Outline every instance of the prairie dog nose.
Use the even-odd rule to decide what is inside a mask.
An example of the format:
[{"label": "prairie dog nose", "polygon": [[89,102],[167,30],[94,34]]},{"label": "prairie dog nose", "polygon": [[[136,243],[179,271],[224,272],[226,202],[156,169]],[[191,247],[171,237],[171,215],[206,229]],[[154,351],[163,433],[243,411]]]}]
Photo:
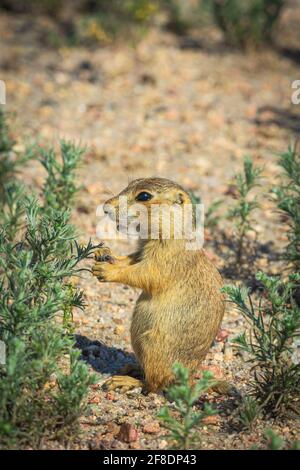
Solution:
[{"label": "prairie dog nose", "polygon": [[110,204],[109,203],[105,203],[103,206],[103,210],[104,214],[108,215],[111,212],[112,208]]},{"label": "prairie dog nose", "polygon": [[103,206],[103,210],[105,215],[111,215],[115,213],[115,207],[113,203],[112,204],[112,200],[109,200],[105,202]]}]

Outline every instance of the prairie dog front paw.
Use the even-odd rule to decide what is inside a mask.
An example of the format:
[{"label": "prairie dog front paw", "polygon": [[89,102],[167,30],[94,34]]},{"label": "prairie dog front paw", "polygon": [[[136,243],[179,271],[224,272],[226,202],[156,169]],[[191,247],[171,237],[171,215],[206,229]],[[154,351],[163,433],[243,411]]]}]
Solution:
[{"label": "prairie dog front paw", "polygon": [[109,247],[101,247],[95,251],[94,257],[97,262],[107,262],[113,264],[115,263],[115,260],[113,256]]},{"label": "prairie dog front paw", "polygon": [[96,262],[92,268],[92,272],[94,276],[98,278],[98,280],[104,282],[113,280],[112,277],[115,270],[114,267],[115,269],[114,263],[105,262],[101,261],[103,262]]}]

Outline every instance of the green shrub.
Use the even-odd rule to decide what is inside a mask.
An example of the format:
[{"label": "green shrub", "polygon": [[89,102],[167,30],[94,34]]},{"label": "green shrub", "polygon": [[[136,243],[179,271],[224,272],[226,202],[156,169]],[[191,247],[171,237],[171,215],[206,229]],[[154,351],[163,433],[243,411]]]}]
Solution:
[{"label": "green shrub", "polygon": [[244,256],[248,254],[247,237],[248,232],[254,231],[252,215],[253,211],[259,207],[257,197],[251,198],[250,194],[253,188],[259,185],[259,178],[262,172],[261,168],[255,168],[250,157],[245,157],[244,162],[244,169],[243,173],[240,173],[235,176],[235,183],[237,195],[236,198],[236,202],[229,211],[227,217],[234,222],[236,229],[235,237],[236,241],[236,246],[235,248],[237,268],[240,269]]},{"label": "green shrub", "polygon": [[41,147],[37,148],[39,160],[46,170],[47,172],[47,177],[43,189],[44,203],[46,207],[65,209],[70,207],[79,188],[76,183],[76,171],[81,161],[84,149],[69,142],[63,140],[60,145],[61,155],[60,160],[57,156],[54,148],[43,148]]},{"label": "green shrub", "polygon": [[284,443],[283,439],[274,432],[274,431],[270,429],[265,432],[265,436],[268,440],[268,442],[267,446],[268,450],[282,450]]},{"label": "green shrub", "polygon": [[300,273],[300,155],[296,153],[296,149],[290,147],[287,152],[280,155],[279,164],[283,170],[282,180],[280,185],[273,190],[277,203],[279,209],[289,227],[288,236],[289,243],[284,254],[284,258],[291,263],[296,271]]},{"label": "green shrub", "polygon": [[119,37],[123,37],[135,39],[138,36],[144,33],[157,10],[158,5],[156,0],[112,0],[108,2],[104,0],[93,0],[92,2],[88,2],[83,23],[82,30],[80,35],[89,40],[97,41],[104,44],[109,43]]},{"label": "green shrub", "polygon": [[20,13],[39,13],[53,15],[57,15],[60,11],[62,7],[66,0],[63,3],[59,0],[27,0],[26,2],[19,0],[0,0],[0,8],[4,8],[10,11]]},{"label": "green shrub", "polygon": [[223,31],[226,41],[231,45],[241,47],[255,47],[263,43],[271,42],[273,30],[277,24],[283,7],[286,1],[282,0],[250,0],[246,1],[234,0],[204,0],[204,3],[210,7],[215,23]]},{"label": "green shrub", "polygon": [[[14,142],[9,134],[9,128],[7,122],[6,116],[2,109],[0,107],[0,145],[1,165],[1,173],[6,170],[6,163],[4,159],[8,155],[6,154],[13,150],[12,149],[14,144]],[[3,158],[3,163],[2,161]]]},{"label": "green shrub", "polygon": [[251,429],[259,416],[260,412],[260,407],[256,400],[251,397],[248,397],[248,396],[243,398],[242,402],[239,408],[239,421],[242,425],[244,428],[248,428]]},{"label": "green shrub", "polygon": [[[205,228],[213,229],[217,226],[222,218],[222,217],[218,212],[219,207],[222,205],[223,201],[222,199],[215,199],[211,204],[205,212],[204,217],[204,224]],[[194,216],[196,216],[197,206],[197,205],[201,204],[201,198],[198,196],[192,191],[190,191],[189,194],[193,208]]]},{"label": "green shrub", "polygon": [[11,182],[6,184],[3,188],[4,190],[2,194],[4,199],[5,199],[0,206],[0,220],[3,225],[6,229],[6,238],[12,242],[15,238],[17,233],[20,229],[22,227],[24,210],[23,197],[25,197],[25,190],[24,186],[16,182],[11,181]]},{"label": "green shrub", "polygon": [[[6,225],[1,229],[0,248],[1,255],[0,262],[0,339],[6,344],[7,358],[6,366],[1,366],[0,397],[0,440],[4,446],[13,438],[38,445],[41,436],[57,432],[67,425],[76,424],[88,386],[94,380],[88,373],[86,366],[79,362],[78,353],[73,350],[73,342],[65,332],[62,324],[54,318],[61,316],[67,302],[74,307],[83,308],[83,298],[81,293],[75,289],[71,300],[67,281],[69,277],[79,273],[79,262],[91,254],[93,247],[90,243],[87,248],[80,248],[75,240],[74,228],[69,224],[69,212],[50,209],[46,215],[35,199],[29,198],[24,204],[26,219],[26,229],[17,243],[9,241],[6,236]],[[71,356],[71,367],[70,372],[63,361],[64,356]],[[56,385],[53,390],[48,390],[47,384],[55,375]],[[73,390],[72,395],[67,396],[68,391]]]},{"label": "green shrub", "polygon": [[69,333],[73,309],[84,307],[83,293],[72,285],[71,278],[79,274],[82,269],[80,262],[91,256],[95,247],[89,242],[85,248],[77,244],[75,228],[70,224],[70,211],[64,207],[71,203],[77,188],[74,181],[74,172],[82,151],[70,144],[62,143],[62,165],[57,162],[51,149],[46,153],[42,150],[42,161],[48,173],[44,188],[45,198],[39,202],[29,189],[14,181],[16,166],[1,165],[0,182],[9,169],[10,183],[2,186],[3,202],[0,207],[0,339],[6,346],[6,363],[0,365],[0,447],[39,446],[42,438],[66,437],[78,427],[78,419],[84,410],[88,387],[94,380],[84,363],[79,360],[79,352],[74,349],[74,341]]},{"label": "green shrub", "polygon": [[193,9],[191,3],[188,1],[183,2],[179,0],[162,0],[162,8],[167,12],[168,18],[167,27],[173,32],[180,35],[186,33],[191,25],[190,16],[191,15],[195,14],[195,9]]},{"label": "green shrub", "polygon": [[290,450],[300,450],[300,442],[298,441],[293,441],[295,442],[285,444],[284,439],[273,431],[272,429],[268,429],[264,434],[267,439],[267,449],[270,450],[282,450],[286,448]]},{"label": "green shrub", "polygon": [[259,300],[255,303],[247,288],[232,286],[226,286],[223,290],[229,297],[230,301],[234,303],[250,325],[249,331],[245,332],[235,339],[235,344],[249,355],[249,360],[251,364],[252,378],[250,382],[251,394],[257,399],[261,410],[274,414],[285,413],[288,408],[299,412],[296,407],[299,396],[300,376],[300,365],[299,358],[295,356],[297,342],[300,338],[300,309],[294,298],[294,289],[300,279],[300,274],[291,275],[287,281],[282,281],[278,278],[268,276],[260,272],[256,277],[258,281],[262,283],[264,290],[259,293]]},{"label": "green shrub", "polygon": [[190,449],[193,444],[198,444],[200,439],[199,434],[195,429],[200,425],[202,420],[206,417],[216,414],[209,404],[205,404],[202,412],[195,411],[194,407],[201,395],[216,383],[213,379],[212,375],[208,372],[203,372],[203,378],[198,381],[194,386],[190,385],[188,369],[179,364],[175,364],[173,368],[175,379],[175,383],[168,388],[167,395],[168,399],[173,402],[173,406],[177,416],[175,417],[170,411],[169,407],[165,407],[160,410],[159,417],[162,421],[164,426],[168,429],[169,433],[167,437],[174,449]]},{"label": "green shrub", "polygon": [[14,151],[14,147],[15,143],[10,134],[6,116],[0,107],[0,211],[2,205],[6,203],[6,198],[9,194],[6,189],[15,179],[16,173],[18,173],[28,160],[31,156],[30,153],[20,154]]},{"label": "green shrub", "polygon": [[222,217],[218,212],[218,210],[223,203],[224,201],[221,199],[215,199],[208,208],[205,214],[205,219],[204,224],[205,222],[205,227],[212,229],[213,229],[218,226],[220,221]]}]

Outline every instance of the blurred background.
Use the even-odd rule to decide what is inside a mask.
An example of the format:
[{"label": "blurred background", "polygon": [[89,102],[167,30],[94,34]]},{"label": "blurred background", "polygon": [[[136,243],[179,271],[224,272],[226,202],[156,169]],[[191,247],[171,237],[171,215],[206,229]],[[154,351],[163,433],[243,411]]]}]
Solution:
[{"label": "blurred background", "polygon": [[[277,172],[272,156],[300,135],[299,107],[291,102],[292,82],[300,78],[300,2],[296,0],[110,0],[41,0],[0,0],[0,79],[5,81],[7,94],[5,109],[13,120],[13,130],[17,144],[21,149],[26,140],[53,142],[61,137],[78,141],[86,145],[88,150],[81,170],[84,187],[81,211],[95,214],[95,207],[111,192],[117,192],[131,178],[156,174],[177,180],[191,190],[201,193],[206,204],[228,191],[228,183],[234,172],[240,169],[242,156],[249,154],[256,161],[267,162],[267,175],[271,183]],[[39,181],[39,170],[32,165],[26,171],[29,177]],[[95,227],[89,222],[85,230],[94,234]]]}]

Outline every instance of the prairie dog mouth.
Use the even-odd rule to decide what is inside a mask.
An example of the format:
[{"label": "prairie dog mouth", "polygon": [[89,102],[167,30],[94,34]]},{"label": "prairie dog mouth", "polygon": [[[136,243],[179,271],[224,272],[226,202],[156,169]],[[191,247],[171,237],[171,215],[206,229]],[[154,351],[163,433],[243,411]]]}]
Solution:
[{"label": "prairie dog mouth", "polygon": [[119,232],[123,233],[127,233],[130,235],[137,235],[140,233],[141,229],[141,224],[139,223],[135,224],[131,224],[137,219],[135,218],[128,218],[126,221],[126,223],[118,223],[116,227]]}]

